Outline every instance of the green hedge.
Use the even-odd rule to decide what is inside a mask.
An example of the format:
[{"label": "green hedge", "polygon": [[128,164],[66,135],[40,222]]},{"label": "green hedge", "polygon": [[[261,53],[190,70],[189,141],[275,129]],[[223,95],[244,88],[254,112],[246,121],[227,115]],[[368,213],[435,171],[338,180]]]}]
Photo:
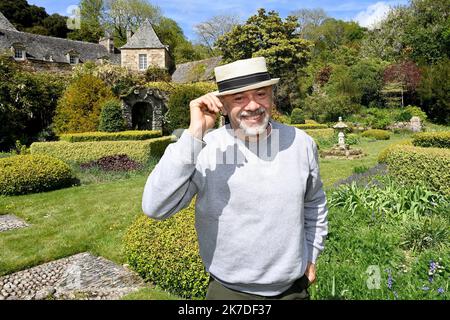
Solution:
[{"label": "green hedge", "polygon": [[139,216],[128,230],[124,238],[124,246],[128,264],[145,279],[176,295],[187,298],[205,298],[209,278],[204,268],[199,252],[196,232],[194,226],[194,200],[191,205],[165,221],[155,221],[144,215]]},{"label": "green hedge", "polygon": [[0,159],[0,194],[7,195],[13,195],[40,192],[58,189],[71,186],[75,183],[75,178],[72,173],[70,168],[67,164],[60,160],[46,155],[18,155]]},{"label": "green hedge", "polygon": [[217,90],[217,85],[213,82],[203,82],[189,83],[183,84],[171,82],[149,82],[144,85],[149,88],[154,88],[169,93],[169,95],[177,90],[187,88],[185,89],[195,88],[200,90],[206,93],[208,92],[212,92]]},{"label": "green hedge", "polygon": [[450,148],[450,131],[443,131],[441,132],[430,132],[418,133],[413,136],[413,145],[423,147],[447,148]]},{"label": "green hedge", "polygon": [[109,133],[110,132],[87,132],[81,133],[63,134],[59,136],[60,140],[70,142],[77,142],[100,141],[111,141],[134,140],[145,140],[154,138],[161,137],[162,132],[158,130],[145,130],[137,131],[139,130],[131,131],[125,131]]},{"label": "green hedge", "polygon": [[299,129],[305,130],[318,129],[326,129],[329,127],[325,124],[308,124],[304,123],[306,124],[293,124],[291,125]]},{"label": "green hedge", "polygon": [[166,147],[172,142],[172,136],[167,136],[148,140],[134,141],[107,141],[85,142],[70,143],[65,141],[49,142],[36,142],[31,145],[31,154],[45,154],[53,156],[69,163],[79,164],[95,160],[105,156],[109,156],[121,154],[125,154],[131,159],[143,164],[147,164],[151,157],[161,157]]},{"label": "green hedge", "polygon": [[450,195],[450,149],[434,148],[426,148],[404,145],[399,145],[390,148],[386,155],[385,160],[388,167],[389,174],[395,177],[400,181],[404,183],[413,185],[422,182],[432,189],[440,192],[446,195]]},{"label": "green hedge", "polygon": [[[302,130],[306,133],[315,139],[331,139],[334,137],[335,133],[334,129],[330,128],[326,128],[328,129],[312,129]],[[337,144],[337,139],[336,142]]]},{"label": "green hedge", "polygon": [[390,132],[385,130],[374,129],[371,129],[364,131],[362,134],[363,137],[367,137],[374,138],[377,140],[386,140],[390,139]]},{"label": "green hedge", "polygon": [[410,139],[404,139],[399,141],[398,141],[393,144],[390,145],[381,151],[378,156],[378,162],[381,163],[385,163],[386,161],[387,156],[391,151],[393,149],[399,146],[400,145],[405,145],[412,146],[412,140]]}]

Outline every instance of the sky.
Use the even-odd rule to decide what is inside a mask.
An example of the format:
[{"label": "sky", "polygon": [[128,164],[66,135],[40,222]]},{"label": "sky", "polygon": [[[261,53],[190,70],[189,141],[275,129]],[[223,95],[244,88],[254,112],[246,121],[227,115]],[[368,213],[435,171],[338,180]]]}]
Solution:
[{"label": "sky", "polygon": [[[256,1],[228,0],[224,1],[220,0],[149,0],[149,2],[160,7],[162,11],[163,15],[174,20],[179,24],[187,38],[194,42],[196,38],[194,26],[209,19],[214,16],[224,14],[232,14],[237,16],[243,21],[247,20],[250,16],[255,14],[259,8],[264,8],[268,11],[275,10],[284,18],[289,15],[292,11],[304,8],[309,9],[320,8],[324,9],[329,16],[347,21],[357,21],[361,26],[369,27],[374,23],[382,19],[391,6],[408,4],[408,0],[388,0],[384,1],[362,0],[320,0],[316,1],[312,0],[264,0]],[[28,4],[33,4],[45,8],[49,14],[57,13],[66,16],[70,16],[70,7],[78,5],[79,0],[28,0]]]}]

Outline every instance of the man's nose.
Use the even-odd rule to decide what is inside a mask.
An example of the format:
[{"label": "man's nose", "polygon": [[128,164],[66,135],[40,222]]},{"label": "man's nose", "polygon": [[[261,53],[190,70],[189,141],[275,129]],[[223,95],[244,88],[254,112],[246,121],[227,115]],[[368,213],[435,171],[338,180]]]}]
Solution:
[{"label": "man's nose", "polygon": [[245,110],[248,111],[256,111],[258,108],[259,110],[260,104],[256,102],[254,98],[251,98],[249,102],[245,107]]}]

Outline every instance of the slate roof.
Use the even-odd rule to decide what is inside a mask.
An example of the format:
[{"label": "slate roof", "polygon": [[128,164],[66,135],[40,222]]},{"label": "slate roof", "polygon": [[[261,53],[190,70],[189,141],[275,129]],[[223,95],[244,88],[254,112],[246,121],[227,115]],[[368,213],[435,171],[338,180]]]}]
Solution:
[{"label": "slate roof", "polygon": [[162,44],[155,32],[150,22],[151,21],[146,20],[136,32],[130,39],[128,39],[127,43],[119,49],[129,49],[154,48],[158,49],[163,48],[167,49],[168,47]]},{"label": "slate roof", "polygon": [[[219,66],[223,58],[219,56],[207,59],[190,62],[185,63],[177,65],[175,71],[172,75],[172,81],[176,83],[184,83],[200,81],[205,81],[214,80],[214,68]],[[206,71],[201,75],[197,75],[196,71],[199,65],[203,65]]]},{"label": "slate roof", "polygon": [[19,44],[25,47],[27,58],[30,58],[40,60],[48,60],[50,54],[55,62],[68,62],[66,54],[72,52],[78,54],[80,62],[84,62],[88,60],[92,60],[94,61],[99,58],[106,58],[117,60],[114,54],[110,54],[105,47],[99,44],[65,39],[39,35],[5,29],[0,29],[0,49],[10,49],[13,44]]},{"label": "slate roof", "polygon": [[10,30],[17,31],[17,30],[9,21],[0,11],[0,29]]}]

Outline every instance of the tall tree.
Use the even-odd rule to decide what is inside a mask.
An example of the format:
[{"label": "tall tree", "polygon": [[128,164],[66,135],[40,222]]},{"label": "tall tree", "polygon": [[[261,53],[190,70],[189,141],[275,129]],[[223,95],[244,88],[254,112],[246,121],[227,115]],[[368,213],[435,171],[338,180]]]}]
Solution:
[{"label": "tall tree", "polygon": [[314,9],[302,9],[296,10],[290,13],[290,15],[297,17],[299,25],[298,30],[299,35],[303,38],[309,39],[311,37],[311,33],[312,29],[319,27],[326,19],[330,18],[323,9],[319,8]]},{"label": "tall tree", "polygon": [[115,36],[115,41],[118,47],[125,44],[127,40],[127,31],[134,33],[145,20],[149,20],[153,24],[158,24],[162,16],[160,8],[152,4],[146,0],[109,0],[106,4],[105,8],[106,12],[105,19],[106,28]]},{"label": "tall tree", "polygon": [[79,6],[80,8],[80,29],[75,30],[69,34],[69,38],[74,40],[78,40],[97,43],[100,38],[104,36],[104,29],[102,25],[102,21],[104,13],[104,4],[103,0],[80,0]]},{"label": "tall tree", "polygon": [[298,26],[295,16],[288,16],[284,22],[276,11],[271,11],[267,13],[264,9],[259,9],[257,14],[249,18],[245,24],[236,26],[230,32],[219,38],[217,42],[218,47],[221,51],[225,61],[230,61],[260,56],[265,57],[267,62],[269,71],[273,77],[282,77],[282,81],[277,87],[276,103],[279,110],[290,112],[294,107],[298,105],[299,96],[298,79],[298,74],[305,67],[310,56],[310,48],[313,44],[307,40],[302,39],[295,33]]},{"label": "tall tree", "polygon": [[213,54],[215,47],[215,45],[219,38],[232,30],[233,27],[240,24],[240,19],[236,15],[232,14],[226,14],[224,15],[218,15],[214,16],[208,20],[194,26],[195,32],[199,40],[199,43],[205,45]]}]

